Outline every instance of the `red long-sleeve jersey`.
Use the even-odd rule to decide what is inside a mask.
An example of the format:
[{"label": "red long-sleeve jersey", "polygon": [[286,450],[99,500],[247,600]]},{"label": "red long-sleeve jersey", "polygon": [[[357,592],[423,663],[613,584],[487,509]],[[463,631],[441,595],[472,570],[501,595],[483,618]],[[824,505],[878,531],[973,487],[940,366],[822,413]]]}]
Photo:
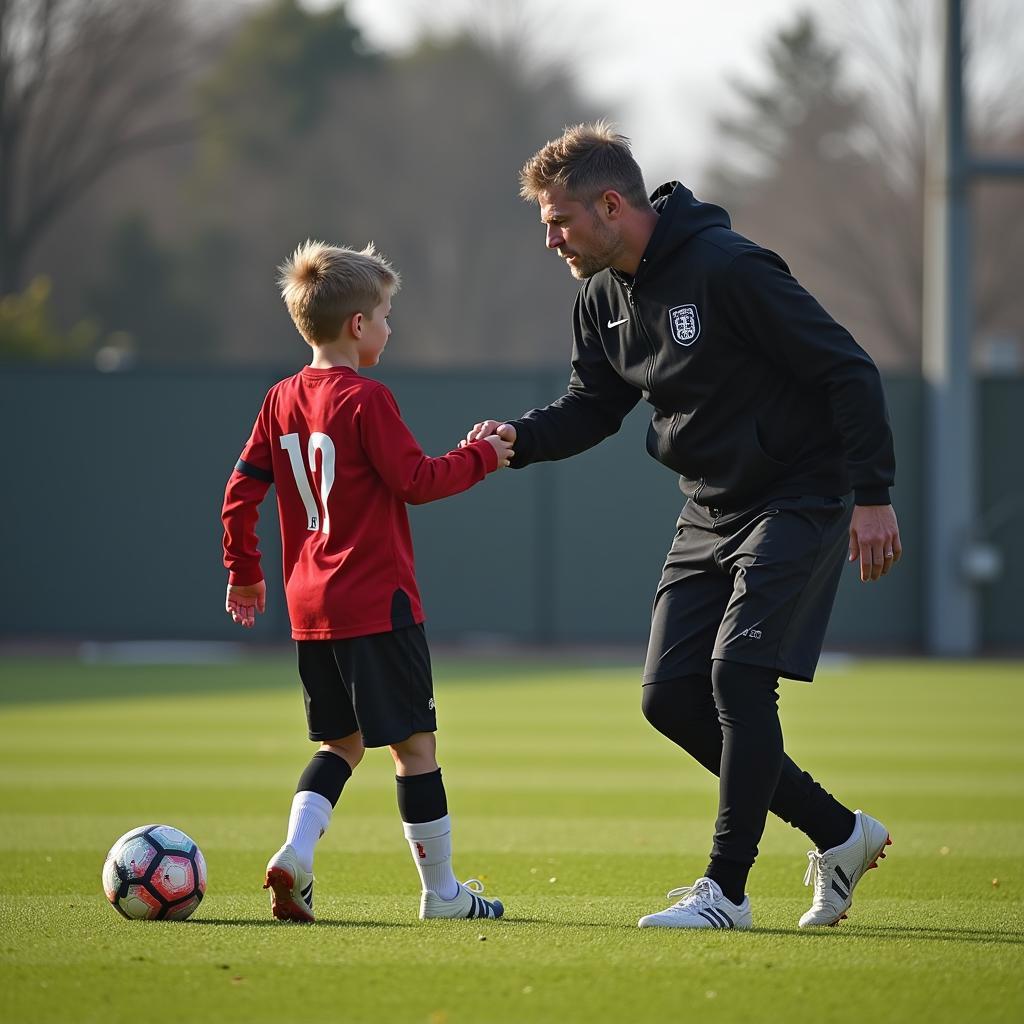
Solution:
[{"label": "red long-sleeve jersey", "polygon": [[402,419],[390,389],[347,368],[305,369],[276,385],[268,392],[251,434],[228,481],[223,505],[224,559],[231,584],[251,584],[262,580],[256,528],[258,509],[272,482],[276,485],[282,541],[285,591],[294,640],[337,639],[383,632],[424,621],[415,578],[413,548],[405,503],[420,504],[464,491],[497,467],[497,454],[489,442],[479,440],[436,459],[426,456]]}]

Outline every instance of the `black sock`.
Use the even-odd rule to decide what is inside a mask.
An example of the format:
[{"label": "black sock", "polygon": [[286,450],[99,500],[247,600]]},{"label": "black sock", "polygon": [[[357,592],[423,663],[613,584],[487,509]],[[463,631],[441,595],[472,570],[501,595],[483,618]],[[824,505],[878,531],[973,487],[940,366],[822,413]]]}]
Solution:
[{"label": "black sock", "polygon": [[310,791],[321,795],[331,803],[332,807],[336,806],[344,786],[352,774],[352,769],[344,758],[328,750],[318,750],[314,755],[300,777],[296,792]]},{"label": "black sock", "polygon": [[737,905],[742,903],[745,893],[745,886],[751,865],[734,862],[716,856],[712,856],[705,874],[719,885],[727,899]]},{"label": "black sock", "polygon": [[441,776],[441,769],[429,773],[410,776],[396,776],[398,809],[403,822],[413,824],[434,821],[444,817],[448,812],[445,792]]},{"label": "black sock", "polygon": [[824,851],[843,844],[851,838],[856,822],[855,814],[837,801],[833,801],[831,805],[827,806],[827,814],[815,823],[814,831],[810,833],[810,837],[820,852]]}]

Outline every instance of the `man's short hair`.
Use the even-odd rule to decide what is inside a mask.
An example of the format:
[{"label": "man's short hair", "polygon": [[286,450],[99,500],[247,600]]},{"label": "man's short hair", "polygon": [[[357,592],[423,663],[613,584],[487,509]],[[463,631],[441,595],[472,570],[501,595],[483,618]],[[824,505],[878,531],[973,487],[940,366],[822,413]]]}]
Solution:
[{"label": "man's short hair", "polygon": [[358,312],[369,316],[388,294],[393,294],[400,286],[400,275],[370,242],[362,251],[307,239],[278,269],[278,281],[284,301],[297,329],[309,343],[316,345],[337,341],[348,318]]},{"label": "man's short hair", "polygon": [[629,139],[621,134],[606,120],[567,127],[561,137],[550,141],[525,163],[520,173],[520,195],[527,201],[536,201],[540,192],[556,187],[563,188],[572,198],[590,204],[608,189],[619,192],[631,206],[641,209],[650,205],[641,170],[631,153]]}]

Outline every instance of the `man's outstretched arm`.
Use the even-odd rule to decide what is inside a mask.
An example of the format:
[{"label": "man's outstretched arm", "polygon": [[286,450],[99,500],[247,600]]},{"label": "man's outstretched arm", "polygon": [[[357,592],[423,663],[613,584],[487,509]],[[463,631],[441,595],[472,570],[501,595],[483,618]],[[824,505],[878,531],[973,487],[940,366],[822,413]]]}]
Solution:
[{"label": "man's outstretched arm", "polygon": [[[535,462],[565,459],[589,449],[617,431],[625,417],[642,397],[641,391],[623,379],[609,363],[603,348],[598,327],[592,322],[580,292],[574,312],[574,343],[571,374],[566,394],[545,407],[532,410],[512,421],[487,420],[477,424],[467,435],[466,441],[478,440],[502,425],[510,428],[511,434],[498,434],[516,444],[515,456],[510,463],[512,468],[521,468]],[[485,424],[493,428],[486,432],[480,430]]]}]

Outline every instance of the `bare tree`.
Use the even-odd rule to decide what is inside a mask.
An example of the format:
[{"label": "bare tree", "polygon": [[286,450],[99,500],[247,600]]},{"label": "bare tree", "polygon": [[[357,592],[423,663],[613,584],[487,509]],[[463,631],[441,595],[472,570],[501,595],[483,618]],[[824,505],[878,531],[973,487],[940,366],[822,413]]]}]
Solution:
[{"label": "bare tree", "polygon": [[[914,229],[904,236],[902,277],[914,296],[915,310],[920,308],[920,276],[923,257],[919,213],[925,175],[926,133],[936,100],[938,55],[933,52],[940,6],[923,0],[896,3],[891,0],[843,0],[843,16],[836,31],[853,75],[862,87],[865,117],[858,130],[864,151],[883,172],[897,203],[915,212],[913,223],[902,222],[899,226]],[[1019,99],[1024,92],[1024,23],[1017,0],[978,0],[965,6],[965,82],[970,143],[976,153],[1024,152],[1024,116]],[[1005,268],[1024,256],[1024,191],[1016,184],[975,189],[973,197],[976,235],[975,316],[982,333],[1022,314],[1019,286]],[[919,337],[920,323],[915,322],[915,334]]]},{"label": "bare tree", "polygon": [[[808,13],[799,17],[768,44],[766,55],[772,74],[767,87],[738,84],[742,115],[720,122],[726,156],[713,175],[711,190],[727,200],[741,230],[785,253],[798,275],[885,365],[916,366],[920,352],[923,253],[922,220],[926,128],[939,78],[933,50],[935,5],[922,0],[843,0],[831,8],[845,14],[826,28]],[[968,76],[972,89],[976,149],[987,150],[1011,145],[1024,120],[1017,98],[1024,83],[1024,68],[1012,59],[1015,20],[1010,15],[1014,0],[988,0],[968,25]],[[978,239],[985,242],[976,265],[976,311],[979,334],[996,328],[1020,313],[1020,296],[1005,268],[1024,258],[1024,233],[1020,229],[1024,191],[1005,189],[988,194],[976,206]]]},{"label": "bare tree", "polygon": [[26,263],[41,234],[114,167],[136,155],[187,140],[193,133],[191,121],[171,99],[185,84],[183,3],[177,0],[0,0],[0,295],[20,288]]},{"label": "bare tree", "polygon": [[[360,246],[373,239],[403,271],[403,289],[395,310],[396,339],[388,349],[387,364],[563,364],[569,342],[553,350],[551,325],[564,326],[575,285],[546,266],[539,223],[518,196],[517,168],[558,126],[590,114],[557,71],[522,63],[518,49],[502,33],[496,41],[478,31],[424,38],[398,56],[356,60],[362,44],[347,59],[341,47],[331,47],[321,76],[312,53],[304,63],[309,74],[276,76],[273,55],[302,51],[304,41],[323,38],[311,11],[280,0],[253,15],[234,40],[200,93],[204,100],[203,134],[217,136],[220,161],[208,163],[194,195],[203,205],[199,213],[207,227],[217,224],[232,241],[232,254],[209,277],[219,307],[230,309],[217,339],[222,353],[238,360],[277,360],[301,349],[273,283],[275,265],[307,235]],[[288,112],[314,108],[316,117],[291,119]]]}]

